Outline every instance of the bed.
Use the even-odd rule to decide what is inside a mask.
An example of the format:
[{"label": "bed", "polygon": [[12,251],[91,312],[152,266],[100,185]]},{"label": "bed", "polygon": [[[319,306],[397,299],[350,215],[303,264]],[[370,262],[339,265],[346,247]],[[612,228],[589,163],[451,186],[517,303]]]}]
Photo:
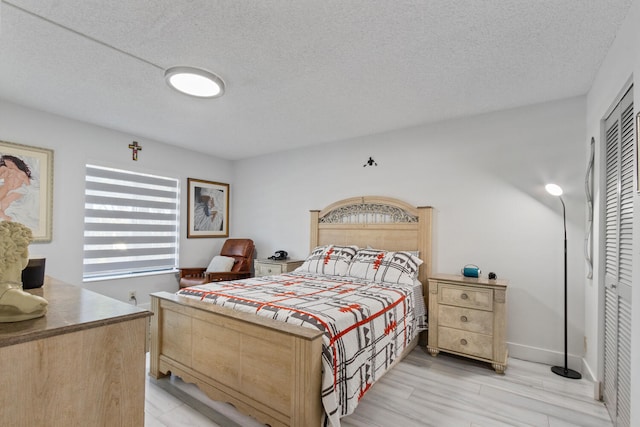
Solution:
[{"label": "bed", "polygon": [[[271,426],[319,426],[326,415],[333,425],[339,425],[340,414],[330,407],[327,412],[326,380],[323,369],[327,370],[327,333],[299,322],[285,323],[275,315],[269,317],[241,310],[233,306],[244,297],[227,293],[237,288],[252,287],[260,282],[267,282],[276,287],[286,286],[272,278],[255,278],[223,284],[224,289],[203,287],[187,288],[184,295],[162,292],[151,295],[152,309],[150,375],[157,378],[171,373],[195,384],[212,399],[231,403],[238,409]],[[424,306],[428,306],[427,278],[431,267],[431,233],[432,211],[430,207],[414,207],[396,199],[384,197],[358,197],[339,201],[319,211],[311,211],[310,238],[311,255],[306,261],[312,263],[314,251],[327,251],[331,248],[355,246],[361,249],[383,249],[396,255],[411,251],[423,261],[418,270],[417,278],[422,286]],[[304,269],[299,271],[278,279],[291,282],[309,280],[308,286],[332,286],[318,283],[323,279]],[[419,342],[416,338],[403,344],[404,351],[392,361],[394,365]],[[361,279],[348,276],[340,286],[361,288]],[[207,299],[232,301],[225,305],[211,304]],[[291,319],[291,311],[282,315]],[[270,296],[283,289],[275,289]],[[393,288],[390,293],[401,293]]]}]

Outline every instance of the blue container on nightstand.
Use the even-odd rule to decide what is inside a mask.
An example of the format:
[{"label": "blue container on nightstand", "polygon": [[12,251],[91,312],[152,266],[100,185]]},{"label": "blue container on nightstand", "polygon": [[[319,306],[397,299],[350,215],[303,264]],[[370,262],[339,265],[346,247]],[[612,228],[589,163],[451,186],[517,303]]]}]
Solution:
[{"label": "blue container on nightstand", "polygon": [[468,277],[472,277],[477,278],[480,276],[481,272],[480,268],[476,265],[470,264],[463,266],[462,272],[463,276]]}]

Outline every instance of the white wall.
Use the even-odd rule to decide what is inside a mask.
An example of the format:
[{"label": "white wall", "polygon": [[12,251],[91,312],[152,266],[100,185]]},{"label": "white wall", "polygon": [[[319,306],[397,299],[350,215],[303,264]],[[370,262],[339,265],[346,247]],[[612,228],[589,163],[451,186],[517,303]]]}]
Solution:
[{"label": "white wall", "polygon": [[[84,192],[85,164],[90,163],[177,178],[184,189],[188,177],[231,183],[231,205],[233,205],[234,189],[232,182],[232,163],[136,136],[126,134],[22,107],[0,100],[0,140],[54,150],[54,179],[53,238],[51,243],[31,244],[30,253],[46,257],[46,274],[67,282],[81,286],[121,300],[128,300],[128,290],[136,290],[139,303],[148,303],[150,292],[161,290],[178,290],[175,274],[157,275],[128,279],[82,283]],[[186,226],[183,222],[181,229],[180,258],[186,265],[206,265],[213,254],[218,253],[224,239],[186,239]],[[137,162],[132,161],[129,145],[135,139],[144,148],[139,153]],[[182,191],[181,216],[186,219],[186,191]],[[230,222],[230,234],[234,231],[233,222]]]},{"label": "white wall", "polygon": [[[586,122],[588,139],[595,137],[597,148],[595,182],[601,185],[596,187],[594,200],[597,208],[603,201],[602,188],[604,164],[602,159],[604,150],[602,121],[629,86],[637,79],[633,78],[640,74],[640,0],[634,0],[629,13],[606,57],[587,96],[587,109]],[[603,297],[603,279],[604,273],[600,267],[603,262],[603,251],[596,251],[594,259],[594,280],[587,283],[585,295],[585,310],[590,314],[586,319],[585,326],[588,342],[599,344],[589,346],[585,358],[585,363],[590,374],[602,381],[603,373],[602,329]],[[637,331],[633,334],[631,361],[637,361],[640,357],[640,341],[636,332],[640,330],[640,273],[637,268],[640,263],[640,198],[637,193],[634,202],[634,243],[632,309],[632,330]],[[594,219],[594,248],[603,248],[603,233],[601,209],[596,208]],[[640,395],[640,371],[637,364],[632,363],[631,394],[631,402],[637,402]],[[640,87],[636,84],[634,88],[634,113],[640,112]],[[640,425],[640,412],[632,404],[631,425]]]},{"label": "white wall", "polygon": [[[337,200],[358,195],[378,195],[395,197],[415,205],[432,205],[436,211],[434,272],[455,273],[466,263],[478,264],[485,274],[492,271],[509,280],[508,338],[511,355],[553,364],[563,364],[563,226],[560,200],[545,194],[544,185],[552,180],[564,187],[566,195],[569,241],[570,332],[569,351],[571,368],[580,369],[583,354],[584,294],[583,230],[584,220],[585,98],[581,97],[393,132],[239,161],[234,166],[236,198],[233,217],[236,227],[256,242],[258,258],[264,258],[279,249],[287,250],[293,258],[304,258],[309,250],[309,210],[320,209]],[[371,155],[379,166],[362,167]]]},{"label": "white wall", "polygon": [[[463,265],[471,262],[510,280],[508,338],[512,356],[554,364],[562,363],[563,276],[562,215],[560,202],[543,191],[544,184],[553,180],[565,188],[568,220],[570,301],[570,342],[571,366],[579,370],[584,332],[584,269],[582,251],[584,220],[583,180],[585,151],[584,140],[585,99],[581,97],[403,130],[235,162],[227,162],[149,140],[31,110],[4,102],[0,103],[0,140],[55,149],[54,234],[53,243],[34,245],[32,251],[47,257],[47,274],[81,286],[84,172],[84,164],[92,162],[177,177],[184,186],[187,176],[231,183],[231,235],[255,239],[258,257],[266,257],[279,248],[288,250],[292,257],[303,258],[309,251],[309,209],[319,209],[336,200],[357,195],[381,195],[395,197],[416,205],[432,205],[436,208],[434,272],[458,272]],[[126,301],[128,290],[137,290],[142,303],[150,291],[176,289],[175,276],[165,275],[83,284],[88,288]],[[218,249],[224,239],[187,239],[181,236],[181,264],[204,265]],[[128,144],[135,139],[144,146],[137,163],[132,161]],[[379,166],[362,167],[370,155]],[[187,215],[183,194],[182,216]]]}]

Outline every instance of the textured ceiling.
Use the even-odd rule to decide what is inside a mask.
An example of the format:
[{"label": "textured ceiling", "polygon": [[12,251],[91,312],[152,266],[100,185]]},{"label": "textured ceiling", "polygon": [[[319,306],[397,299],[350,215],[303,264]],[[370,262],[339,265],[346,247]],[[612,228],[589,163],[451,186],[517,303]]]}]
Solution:
[{"label": "textured ceiling", "polygon": [[[431,0],[415,1],[361,0],[217,0],[13,0],[0,2],[0,99],[230,159],[239,159],[292,148],[357,137],[425,123],[586,94],[632,0]],[[210,70],[221,76],[226,84],[225,96],[215,99],[199,99],[182,95],[165,86],[163,70],[176,65],[190,65]]]}]

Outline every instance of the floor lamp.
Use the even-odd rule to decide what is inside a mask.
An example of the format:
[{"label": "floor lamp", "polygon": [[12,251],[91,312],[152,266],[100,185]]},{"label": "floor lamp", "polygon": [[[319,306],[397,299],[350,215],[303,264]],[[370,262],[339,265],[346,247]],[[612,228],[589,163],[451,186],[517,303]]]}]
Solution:
[{"label": "floor lamp", "polygon": [[567,333],[567,301],[568,297],[567,292],[567,243],[566,220],[566,211],[565,204],[561,196],[563,192],[562,188],[555,184],[547,184],[545,188],[548,193],[559,198],[562,204],[563,210],[564,234],[564,367],[560,366],[552,366],[551,371],[557,375],[572,379],[580,379],[582,375],[578,372],[568,368],[568,356]]}]

